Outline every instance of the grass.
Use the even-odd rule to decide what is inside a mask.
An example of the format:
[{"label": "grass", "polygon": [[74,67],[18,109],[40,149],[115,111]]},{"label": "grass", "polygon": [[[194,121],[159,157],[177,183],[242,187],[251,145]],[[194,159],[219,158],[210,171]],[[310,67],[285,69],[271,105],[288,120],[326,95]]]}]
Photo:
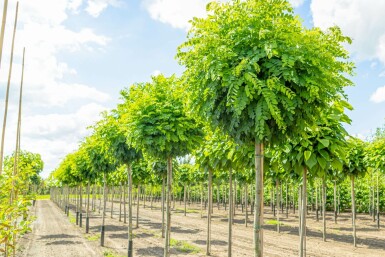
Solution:
[{"label": "grass", "polygon": [[103,256],[108,257],[124,257],[124,256],[116,254],[113,252],[109,250],[107,250],[103,252]]},{"label": "grass", "polygon": [[178,240],[174,239],[171,239],[170,242],[170,246],[176,249],[181,252],[188,253],[198,253],[200,252],[200,248],[190,244],[185,241]]},{"label": "grass", "polygon": [[100,234],[97,234],[93,235],[87,235],[86,238],[87,240],[92,241],[96,241],[100,239]]},{"label": "grass", "polygon": [[76,220],[75,216],[73,216],[70,212],[69,215],[69,219],[70,223],[75,224],[76,224]]},{"label": "grass", "polygon": [[[265,224],[270,225],[278,225],[278,221],[274,219],[275,220],[269,220],[265,221]],[[282,226],[285,225],[281,222],[279,223],[281,227]]]},{"label": "grass", "polygon": [[37,195],[36,198],[36,200],[49,200],[50,199],[50,195]]}]

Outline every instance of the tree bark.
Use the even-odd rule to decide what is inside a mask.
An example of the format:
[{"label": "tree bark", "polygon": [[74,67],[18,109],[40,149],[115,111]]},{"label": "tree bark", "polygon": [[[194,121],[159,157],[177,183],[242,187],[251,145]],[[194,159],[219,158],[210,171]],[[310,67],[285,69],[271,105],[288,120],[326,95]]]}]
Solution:
[{"label": "tree bark", "polygon": [[164,257],[169,257],[170,255],[171,225],[171,201],[170,197],[172,192],[171,188],[172,182],[172,158],[168,156],[167,161],[167,185],[166,190],[167,188],[166,195],[166,213],[167,217],[166,218],[166,233],[164,247],[165,245],[164,252]]},{"label": "tree bark", "polygon": [[326,242],[326,185],[325,178],[323,178],[322,181],[322,209],[323,227],[323,241]]},{"label": "tree bark", "polygon": [[86,216],[86,233],[89,233],[89,216],[90,200],[90,180],[88,181],[87,190],[87,199]]},{"label": "tree bark", "polygon": [[211,255],[211,222],[212,204],[212,171],[213,170],[209,169],[208,180],[208,196],[207,221],[207,236],[206,247],[207,245],[206,251],[206,255]]},{"label": "tree bark", "polygon": [[279,211],[280,207],[279,209],[280,203],[280,189],[279,191],[280,183],[278,179],[276,182],[276,191],[277,197],[276,197],[277,213],[276,217],[277,223],[277,232],[280,233],[280,218]]},{"label": "tree bark", "polygon": [[184,184],[184,216],[186,216],[187,210],[186,200],[188,199],[186,199],[187,195],[186,188],[186,184]]},{"label": "tree bark", "polygon": [[106,202],[106,172],[104,172],[103,175],[103,185],[104,183],[103,190],[103,203],[102,218],[101,235],[101,246],[104,246],[105,227],[105,220]]},{"label": "tree bark", "polygon": [[245,225],[247,228],[248,224],[248,185],[246,182],[245,187]]},{"label": "tree bark", "polygon": [[162,190],[161,203],[162,219],[162,238],[165,238],[165,182],[165,177],[163,174],[162,183]]},{"label": "tree bark", "polygon": [[255,173],[256,171],[255,178],[256,182],[255,193],[254,217],[254,257],[263,257],[263,227],[262,229],[263,221],[263,175],[264,147],[263,143],[255,142]]},{"label": "tree bark", "polygon": [[355,248],[356,246],[356,226],[355,222],[356,218],[355,203],[355,197],[354,180],[354,176],[351,176],[351,193],[352,211],[352,218],[353,236],[353,244]]},{"label": "tree bark", "polygon": [[137,193],[137,204],[136,208],[137,206],[136,215],[136,228],[139,228],[139,213],[140,197],[140,190],[141,186],[142,185],[138,184]]},{"label": "tree bark", "polygon": [[334,195],[334,223],[337,224],[337,183],[334,179],[334,193],[333,191]]},{"label": "tree bark", "polygon": [[301,196],[301,216],[300,223],[301,227],[300,234],[300,247],[299,256],[302,257],[306,256],[306,218],[307,210],[306,212],[307,206],[307,170],[305,167],[303,170],[303,182]]},{"label": "tree bark", "polygon": [[233,194],[232,175],[232,170],[230,167],[229,174],[229,204],[228,223],[228,257],[231,257],[232,255],[232,225],[234,204],[233,199]]},{"label": "tree bark", "polygon": [[376,185],[377,191],[377,203],[376,201],[377,208],[376,206],[377,212],[377,228],[379,231],[380,227],[380,214],[379,197],[379,172],[377,169],[377,181]]},{"label": "tree bark", "polygon": [[132,188],[132,167],[129,163],[129,165],[127,165],[128,185],[128,224],[129,222],[128,229],[128,257],[132,257],[133,255],[133,221],[132,223],[133,218],[132,205],[133,201]]}]

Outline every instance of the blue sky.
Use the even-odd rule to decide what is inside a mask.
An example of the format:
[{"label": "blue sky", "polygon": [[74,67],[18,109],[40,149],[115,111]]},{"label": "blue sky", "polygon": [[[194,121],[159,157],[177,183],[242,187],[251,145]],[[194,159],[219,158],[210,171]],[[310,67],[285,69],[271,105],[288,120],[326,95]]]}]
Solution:
[{"label": "blue sky", "polygon": [[[22,148],[41,153],[46,165],[43,175],[45,177],[55,168],[66,154],[76,149],[79,141],[88,134],[86,127],[98,120],[100,112],[115,107],[118,101],[120,90],[135,82],[149,81],[151,75],[161,72],[167,75],[175,73],[180,74],[183,70],[175,60],[176,49],[185,39],[188,28],[188,20],[195,16],[204,16],[207,0],[39,0],[31,1],[20,0],[20,19],[16,40],[14,72],[12,78],[11,103],[6,138],[6,152],[10,153],[13,149],[16,126],[16,104],[17,88],[20,78],[22,46],[27,46],[25,85],[25,103],[23,117]],[[352,79],[357,86],[347,89],[350,103],[354,106],[355,110],[349,114],[353,121],[347,128],[350,133],[362,137],[369,136],[374,129],[385,124],[385,26],[385,18],[381,10],[385,10],[385,1],[367,0],[291,0],[306,26],[318,26],[324,29],[334,24],[340,26],[344,33],[352,37],[355,42],[348,48],[357,67],[356,74]],[[11,1],[8,15],[4,54],[0,74],[1,91],[0,96],[3,100],[9,63],[11,32],[14,17],[15,1]]]}]

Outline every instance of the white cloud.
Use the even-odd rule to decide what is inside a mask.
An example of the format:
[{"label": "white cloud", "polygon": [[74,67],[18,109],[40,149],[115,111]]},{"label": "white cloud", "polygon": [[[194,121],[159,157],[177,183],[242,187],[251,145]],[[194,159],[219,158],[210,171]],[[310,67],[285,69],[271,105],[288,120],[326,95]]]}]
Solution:
[{"label": "white cloud", "polygon": [[[189,21],[194,17],[206,17],[206,5],[214,0],[142,0],[145,7],[149,13],[152,19],[159,21],[163,23],[168,24],[175,28],[187,30],[191,27]],[[290,1],[294,7],[298,7],[303,4],[304,0],[290,0]],[[224,2],[229,0],[218,0]]]},{"label": "white cloud", "polygon": [[206,14],[206,6],[209,0],[183,0],[185,1],[177,0],[143,0],[144,5],[150,15],[152,19],[168,24],[175,28],[183,29],[187,30],[190,26],[189,21],[194,17],[204,17]]},{"label": "white cloud", "polygon": [[376,58],[385,64],[385,32],[384,27],[385,21],[385,17],[382,10],[385,10],[385,1],[369,0],[313,0],[311,4],[311,9],[313,17],[314,26],[320,27],[324,29],[337,24],[343,31],[347,35],[353,38],[353,43],[350,49],[354,52],[359,59],[372,59]]},{"label": "white cloud", "polygon": [[385,77],[385,70],[383,71],[379,74],[379,77]]},{"label": "white cloud", "polygon": [[370,100],[375,103],[378,103],[385,102],[385,86],[378,88],[377,89],[373,95],[371,96]]},{"label": "white cloud", "polygon": [[288,2],[292,2],[290,3],[294,6],[292,7],[297,7],[301,6],[304,2],[306,0],[291,0]]},{"label": "white cloud", "polygon": [[86,9],[87,13],[94,17],[98,17],[109,5],[117,7],[118,6],[122,4],[117,0],[88,0]]},{"label": "white cloud", "polygon": [[[22,148],[34,152],[40,153],[46,164],[44,177],[57,166],[61,158],[77,147],[79,140],[87,134],[86,127],[99,118],[99,112],[107,108],[102,105],[110,100],[110,96],[90,85],[77,82],[78,71],[71,67],[71,63],[61,61],[58,56],[68,53],[81,52],[99,54],[100,50],[107,46],[110,41],[108,37],[98,34],[94,29],[77,25],[77,29],[70,29],[65,23],[72,15],[80,12],[85,1],[81,0],[36,0],[32,1],[21,1],[19,9],[19,20],[16,38],[11,90],[11,100],[8,117],[6,139],[6,155],[14,150],[14,141],[16,128],[17,106],[14,101],[18,96],[17,87],[20,82],[22,48],[26,46],[26,58],[24,79],[24,108],[22,124]],[[8,12],[6,32],[2,62],[0,73],[0,89],[4,90],[8,75],[12,32],[16,3],[10,2]],[[4,102],[0,102],[0,112],[3,112]],[[106,1],[109,5],[116,4],[116,1]],[[74,109],[79,109],[72,113],[63,113]],[[38,113],[43,110],[45,114]]]}]

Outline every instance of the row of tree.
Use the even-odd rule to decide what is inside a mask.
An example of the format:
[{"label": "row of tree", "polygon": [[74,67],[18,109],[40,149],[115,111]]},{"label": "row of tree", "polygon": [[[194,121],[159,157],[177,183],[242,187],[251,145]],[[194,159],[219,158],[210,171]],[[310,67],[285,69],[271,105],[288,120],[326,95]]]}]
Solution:
[{"label": "row of tree", "polygon": [[[305,28],[287,0],[264,1],[246,0],[234,0],[223,3],[213,2],[207,5],[208,16],[204,18],[194,18],[186,41],[178,48],[177,59],[186,68],[181,78],[160,76],[153,76],[151,82],[135,84],[121,92],[122,102],[111,113],[105,113],[102,119],[94,126],[92,135],[86,138],[75,153],[68,155],[54,174],[64,186],[75,180],[78,184],[87,183],[88,189],[97,177],[102,177],[105,196],[107,177],[124,164],[128,188],[129,228],[128,256],[132,256],[133,243],[132,228],[132,188],[134,176],[141,177],[143,170],[140,166],[143,161],[152,167],[153,171],[164,186],[165,228],[164,257],[170,256],[171,201],[174,163],[179,158],[191,155],[196,174],[208,182],[208,210],[207,255],[211,254],[211,215],[213,194],[212,189],[213,175],[217,170],[228,174],[229,206],[229,231],[228,256],[232,255],[232,225],[234,198],[233,181],[236,174],[249,174],[244,177],[253,183],[254,244],[255,256],[263,256],[263,242],[264,178],[269,174],[283,181],[289,178],[300,183],[300,237],[299,256],[306,256],[306,219],[308,200],[307,189],[308,181],[322,180],[322,200],[325,211],[325,186],[327,180],[337,181],[340,177],[351,178],[351,202],[354,245],[356,241],[355,230],[355,192],[354,187],[356,178],[365,174],[369,166],[380,171],[384,164],[384,139],[379,139],[367,146],[363,141],[349,136],[343,126],[351,122],[344,110],[352,108],[347,101],[344,88],[353,84],[348,77],[353,74],[354,64],[349,61],[349,54],[343,47],[343,43],[350,43],[351,39],[343,35],[337,26],[324,31],[317,28]],[[104,244],[104,222],[104,210],[100,244]]]}]

